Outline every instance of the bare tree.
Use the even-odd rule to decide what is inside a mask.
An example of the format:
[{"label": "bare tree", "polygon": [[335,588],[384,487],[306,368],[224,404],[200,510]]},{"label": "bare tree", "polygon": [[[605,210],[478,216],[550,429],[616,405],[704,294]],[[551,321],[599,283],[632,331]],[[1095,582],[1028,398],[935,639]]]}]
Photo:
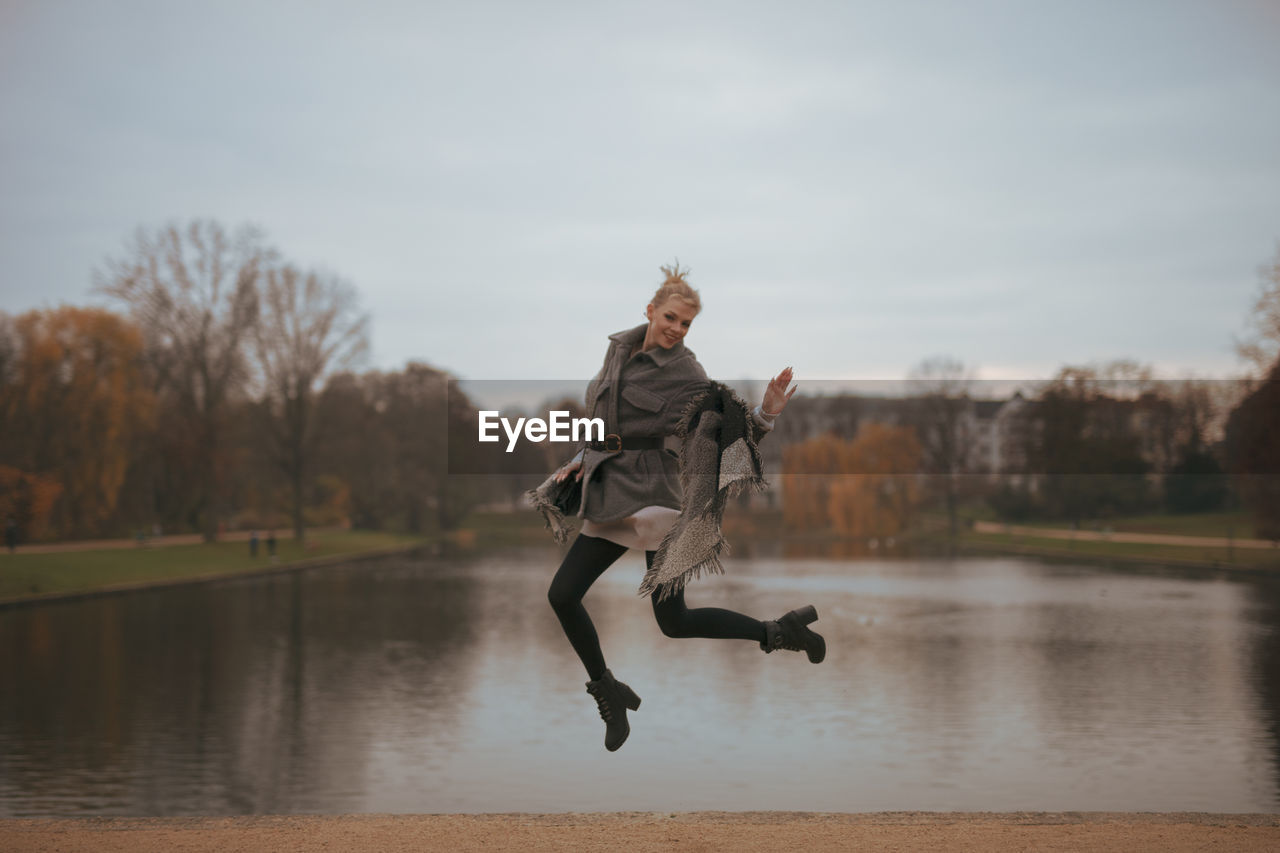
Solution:
[{"label": "bare tree", "polygon": [[269,270],[262,276],[260,313],[254,336],[257,358],[258,378],[276,459],[289,481],[294,538],[303,542],[305,529],[303,509],[313,450],[315,397],[319,388],[330,373],[347,369],[368,351],[368,317],[359,312],[357,293],[353,287],[336,277],[301,271],[288,265]]},{"label": "bare tree", "polygon": [[218,473],[223,460],[224,421],[229,401],[244,391],[248,373],[245,345],[256,324],[258,310],[257,283],[261,269],[274,259],[276,253],[263,245],[260,231],[244,226],[230,235],[215,221],[195,220],[183,227],[172,225],[150,232],[139,228],[122,258],[109,260],[94,275],[96,289],[126,304],[133,319],[144,330],[146,358],[153,371],[157,391],[172,395],[184,422],[178,428],[189,430],[198,451],[192,464],[198,512],[205,541],[214,541],[221,512]]},{"label": "bare tree", "polygon": [[1237,350],[1242,357],[1251,362],[1256,369],[1258,376],[1266,375],[1280,359],[1280,241],[1278,241],[1273,259],[1259,268],[1259,286],[1253,309],[1247,320],[1247,332],[1245,338],[1237,341]]},{"label": "bare tree", "polygon": [[915,391],[914,420],[924,453],[924,470],[934,476],[943,494],[947,511],[949,533],[954,537],[958,530],[958,476],[971,471],[976,437],[970,395],[972,376],[961,362],[948,357],[933,357],[920,363],[908,374]]}]

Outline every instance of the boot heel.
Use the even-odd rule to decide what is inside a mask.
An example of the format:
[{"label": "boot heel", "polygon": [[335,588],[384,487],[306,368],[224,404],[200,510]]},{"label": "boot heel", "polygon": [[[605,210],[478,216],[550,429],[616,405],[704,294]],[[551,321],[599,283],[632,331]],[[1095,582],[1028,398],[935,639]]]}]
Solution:
[{"label": "boot heel", "polygon": [[626,709],[636,710],[640,703],[639,697],[625,684],[616,680],[606,667],[600,678],[586,682],[587,692],[595,698],[600,715],[606,724],[605,746],[610,752],[618,750],[629,736],[630,728],[626,715]]},{"label": "boot heel", "polygon": [[806,651],[809,661],[814,664],[820,663],[825,658],[826,648],[825,640],[822,636],[811,630],[806,628],[805,630],[808,635],[808,641],[806,644]]},{"label": "boot heel", "polygon": [[818,617],[816,609],[814,605],[808,605],[794,611],[800,623],[806,625],[816,621]]}]

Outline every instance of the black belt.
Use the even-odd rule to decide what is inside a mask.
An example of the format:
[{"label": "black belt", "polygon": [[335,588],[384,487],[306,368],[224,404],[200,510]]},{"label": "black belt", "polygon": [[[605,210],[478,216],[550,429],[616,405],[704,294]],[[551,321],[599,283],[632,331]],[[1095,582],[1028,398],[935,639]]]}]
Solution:
[{"label": "black belt", "polygon": [[660,449],[664,447],[665,439],[661,436],[619,436],[615,434],[608,434],[602,442],[589,441],[585,444],[589,449],[607,452],[614,452],[649,449]]}]

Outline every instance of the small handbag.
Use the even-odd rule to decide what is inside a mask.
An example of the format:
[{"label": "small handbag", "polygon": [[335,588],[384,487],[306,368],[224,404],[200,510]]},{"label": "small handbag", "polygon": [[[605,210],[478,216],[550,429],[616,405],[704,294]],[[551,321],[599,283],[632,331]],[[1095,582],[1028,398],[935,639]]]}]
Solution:
[{"label": "small handbag", "polygon": [[551,487],[547,492],[546,497],[564,517],[576,516],[581,505],[582,497],[582,481],[576,474],[572,474],[559,483],[553,483]]}]

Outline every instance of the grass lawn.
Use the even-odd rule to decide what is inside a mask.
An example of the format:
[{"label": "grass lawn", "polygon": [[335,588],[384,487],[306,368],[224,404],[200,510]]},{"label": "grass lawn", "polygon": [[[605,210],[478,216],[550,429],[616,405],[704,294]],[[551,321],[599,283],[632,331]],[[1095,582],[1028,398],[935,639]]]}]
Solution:
[{"label": "grass lawn", "polygon": [[[1090,530],[1109,529],[1114,532],[1152,533],[1212,537],[1255,538],[1253,518],[1250,513],[1239,511],[1179,515],[1171,514],[1157,514],[1111,519],[1088,520],[1082,523],[1081,529]],[[1016,523],[1025,526],[1070,529],[1071,523],[1063,520],[1045,521],[1028,520]]]},{"label": "grass lawn", "polygon": [[1192,536],[1250,538],[1255,538],[1254,520],[1250,513],[1237,511],[1180,515],[1150,515],[1115,520],[1111,525],[1113,531],[1122,532],[1162,533]]},{"label": "grass lawn", "polygon": [[[1209,566],[1218,565],[1265,569],[1280,569],[1280,549],[1210,548],[1133,543],[1076,541],[1007,534],[980,534],[962,528],[959,543],[981,550],[1043,554],[1126,561]],[[1240,511],[1189,515],[1153,515],[1109,521],[1111,531],[1219,537],[1253,538],[1251,516]],[[805,534],[786,530],[780,512],[738,515],[732,509],[726,513],[724,530],[728,537],[803,538]],[[901,538],[905,540],[916,536],[928,541],[945,535],[946,519],[944,514],[931,512],[918,514],[913,530]],[[1026,521],[1021,524],[1058,529],[1070,529],[1070,523]],[[806,534],[810,537],[834,536],[829,530]]]},{"label": "grass lawn", "polygon": [[[42,594],[84,592],[117,585],[172,581],[208,575],[233,575],[272,567],[264,543],[260,543],[258,557],[250,558],[247,542],[222,543],[150,548],[75,551],[48,553],[0,553],[0,601]],[[304,549],[291,539],[278,540],[278,565],[314,558],[366,552],[411,545],[425,541],[422,537],[367,531],[329,531],[311,535]]]},{"label": "grass lawn", "polygon": [[1005,534],[982,534],[967,532],[959,538],[966,545],[1005,551],[1030,551],[1068,556],[1073,554],[1085,557],[1113,558],[1129,561],[1145,561],[1174,564],[1184,563],[1215,564],[1245,568],[1280,568],[1280,550],[1240,549],[1193,547],[1100,541],[1070,541]]}]

